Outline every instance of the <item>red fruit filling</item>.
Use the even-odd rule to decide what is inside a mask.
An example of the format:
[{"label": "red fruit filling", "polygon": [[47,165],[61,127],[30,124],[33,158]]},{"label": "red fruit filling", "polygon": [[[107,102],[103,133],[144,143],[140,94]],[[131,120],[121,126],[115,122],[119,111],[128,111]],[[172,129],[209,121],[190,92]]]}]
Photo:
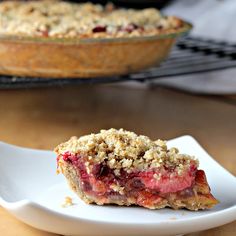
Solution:
[{"label": "red fruit filling", "polygon": [[49,30],[42,30],[38,29],[37,31],[41,36],[45,37],[49,37]]},{"label": "red fruit filling", "polygon": [[126,27],[122,28],[122,30],[128,32],[129,33],[133,32],[133,31],[138,29],[140,27],[133,23],[130,24],[129,23]]},{"label": "red fruit filling", "polygon": [[127,32],[127,33],[131,33],[136,30],[140,31],[144,31],[144,28],[141,26],[139,26],[133,23],[131,23],[125,26],[119,27],[118,26],[118,31]]},{"label": "red fruit filling", "polygon": [[93,31],[93,33],[107,32],[106,31],[107,26],[106,28],[106,26],[102,26],[98,25],[99,26],[94,27],[92,31]]},{"label": "red fruit filling", "polygon": [[189,168],[184,169],[180,175],[175,168],[170,168],[164,167],[152,169],[145,171],[134,171],[130,173],[127,172],[122,168],[119,175],[114,174],[114,169],[109,168],[106,163],[98,164],[94,164],[89,171],[85,164],[89,162],[87,157],[71,154],[67,151],[62,157],[64,161],[73,165],[77,172],[78,177],[80,181],[80,187],[84,193],[92,199],[95,199],[102,204],[116,201],[127,201],[127,198],[135,204],[147,207],[151,207],[161,202],[163,198],[167,199],[170,194],[175,193],[183,197],[193,196],[193,192],[192,187],[195,182],[196,173],[198,172],[195,164],[190,162]]}]

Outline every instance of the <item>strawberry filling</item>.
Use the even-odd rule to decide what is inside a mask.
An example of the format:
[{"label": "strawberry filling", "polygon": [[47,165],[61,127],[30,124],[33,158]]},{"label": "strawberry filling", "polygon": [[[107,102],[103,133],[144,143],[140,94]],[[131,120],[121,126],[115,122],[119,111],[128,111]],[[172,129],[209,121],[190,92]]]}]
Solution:
[{"label": "strawberry filling", "polygon": [[135,204],[143,206],[150,207],[162,201],[162,199],[167,197],[172,193],[176,193],[182,196],[192,196],[193,192],[191,188],[193,185],[196,177],[197,167],[192,163],[179,174],[175,168],[169,168],[165,167],[153,169],[146,171],[135,171],[128,173],[122,168],[119,175],[115,175],[114,170],[108,167],[105,163],[99,164],[95,164],[88,170],[86,163],[88,163],[87,157],[71,154],[67,152],[62,157],[64,161],[73,165],[77,172],[80,182],[80,188],[89,196],[93,199],[98,199],[103,204],[118,200],[126,201],[127,198],[132,199]]},{"label": "strawberry filling", "polygon": [[[150,171],[140,172],[139,175],[145,185],[146,188],[152,189],[160,192],[161,193],[166,193],[177,192],[187,188],[191,186],[195,178],[196,169],[196,165],[190,165],[190,168],[184,171],[180,175],[175,171],[167,169],[156,170]],[[158,176],[155,178],[156,174]]]}]

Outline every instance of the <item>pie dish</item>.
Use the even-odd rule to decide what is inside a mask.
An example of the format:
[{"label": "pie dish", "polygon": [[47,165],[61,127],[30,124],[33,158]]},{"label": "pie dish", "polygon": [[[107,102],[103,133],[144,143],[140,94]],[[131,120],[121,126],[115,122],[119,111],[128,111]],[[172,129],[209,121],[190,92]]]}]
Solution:
[{"label": "pie dish", "polygon": [[191,25],[176,17],[172,16],[165,17],[161,15],[159,11],[152,8],[140,10],[124,9],[117,9],[112,5],[102,6],[89,3],[79,4],[74,4],[61,1],[31,1],[27,2],[15,1],[0,2],[0,56],[2,59],[0,63],[0,73],[4,74],[30,76],[60,78],[71,77],[95,77],[116,75],[129,73],[144,69],[161,62],[168,54],[176,39],[181,35],[186,33],[191,29]]},{"label": "pie dish", "polygon": [[190,210],[209,209],[216,205],[218,202],[210,192],[210,188],[207,182],[204,171],[198,169],[198,161],[189,155],[184,154],[180,154],[177,148],[168,149],[165,142],[161,140],[153,141],[147,137],[142,135],[139,136],[132,132],[122,130],[110,129],[101,131],[100,133],[83,136],[79,138],[73,137],[68,141],[58,146],[55,150],[57,154],[58,170],[63,173],[72,189],[85,203],[95,203],[99,205],[109,204],[126,205],[136,205],[151,209],[158,209],[168,207],[176,209],[185,208]]}]

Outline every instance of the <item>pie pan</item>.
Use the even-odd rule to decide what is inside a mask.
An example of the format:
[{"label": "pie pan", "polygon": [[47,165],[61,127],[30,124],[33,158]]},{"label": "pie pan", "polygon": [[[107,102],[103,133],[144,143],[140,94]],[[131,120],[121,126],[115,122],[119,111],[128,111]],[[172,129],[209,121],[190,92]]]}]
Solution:
[{"label": "pie pan", "polygon": [[158,64],[166,58],[171,48],[178,37],[186,33],[192,28],[191,24],[184,22],[182,27],[169,32],[152,36],[142,36],[126,38],[97,38],[75,39],[42,38],[38,37],[12,36],[0,35],[0,74],[19,76],[26,76],[48,78],[84,78],[99,77],[117,75],[121,75],[139,71]]}]

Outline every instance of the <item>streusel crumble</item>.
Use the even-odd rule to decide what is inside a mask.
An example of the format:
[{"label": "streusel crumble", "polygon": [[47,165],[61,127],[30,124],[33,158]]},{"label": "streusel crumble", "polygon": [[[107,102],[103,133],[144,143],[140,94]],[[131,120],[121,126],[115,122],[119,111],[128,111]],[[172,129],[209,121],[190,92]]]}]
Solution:
[{"label": "streusel crumble", "polygon": [[95,203],[100,205],[113,203],[120,205],[137,205],[153,209],[162,208],[168,206],[176,209],[185,207],[191,210],[205,209],[213,207],[218,201],[211,195],[204,171],[198,169],[198,162],[194,157],[184,154],[180,154],[177,148],[168,148],[165,141],[160,140],[154,141],[147,137],[123,130],[110,129],[101,131],[100,133],[83,136],[79,138],[73,137],[68,141],[58,146],[55,150],[58,156],[58,169],[64,174],[73,190],[87,203]]},{"label": "streusel crumble", "polygon": [[36,37],[75,38],[119,37],[131,37],[145,35],[155,35],[163,33],[174,32],[179,28],[183,26],[183,21],[173,16],[163,17],[157,9],[151,8],[141,10],[127,9],[117,9],[111,5],[104,6],[90,3],[81,3],[79,4],[56,0],[44,0],[42,1],[30,1],[26,2],[20,1],[5,1],[0,3],[0,34],[5,35],[31,36]]}]

